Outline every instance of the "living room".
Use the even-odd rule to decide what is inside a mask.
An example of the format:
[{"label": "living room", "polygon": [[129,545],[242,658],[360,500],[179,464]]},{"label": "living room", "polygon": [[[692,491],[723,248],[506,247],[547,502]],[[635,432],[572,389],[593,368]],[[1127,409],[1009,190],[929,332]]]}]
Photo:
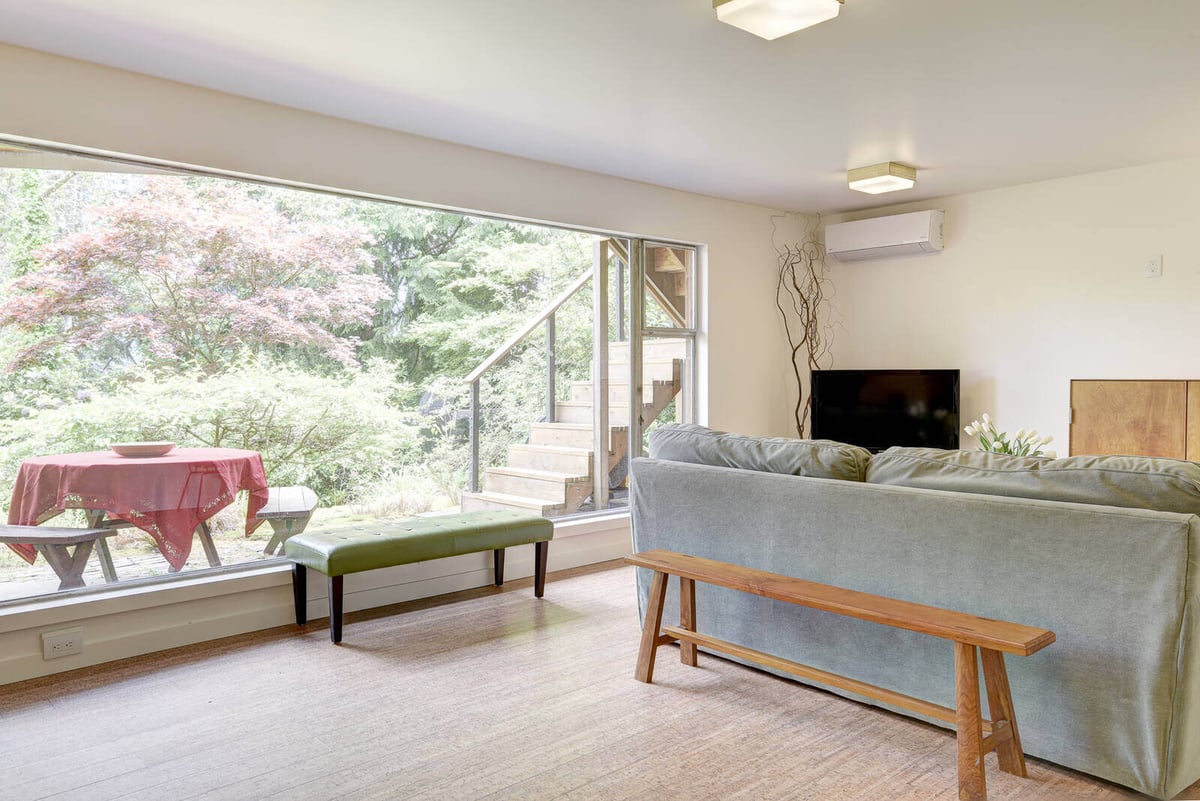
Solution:
[{"label": "living room", "polygon": [[[739,167],[754,173],[760,162],[708,144],[703,132],[672,141],[626,164],[610,139],[585,152],[585,140],[555,129],[553,101],[531,97],[524,129],[519,120],[478,118],[474,127],[498,129],[496,142],[417,135],[436,123],[436,101],[396,85],[336,84],[338,53],[257,46],[251,33],[219,50],[210,37],[235,36],[215,20],[208,34],[186,14],[171,40],[153,41],[172,24],[161,17],[134,30],[139,4],[45,3],[42,17],[18,2],[0,3],[0,71],[19,78],[0,85],[0,133],[12,137],[489,214],[701,245],[698,421],[747,435],[792,436],[796,392],[774,298],[780,242],[798,242],[818,212],[824,224],[932,207],[946,210],[946,247],[943,253],[853,264],[828,263],[838,321],[832,340],[831,367],[959,368],[964,421],[988,412],[1008,428],[1029,427],[1053,435],[1059,455],[1067,454],[1070,380],[1084,378],[1195,378],[1184,351],[1189,291],[1200,282],[1200,247],[1191,236],[1200,211],[1192,186],[1199,177],[1196,12],[1184,1],[1132,11],[1125,3],[1079,3],[1052,10],[1035,3],[1008,3],[1002,17],[933,0],[900,10],[866,0],[847,0],[838,19],[770,44],[718,22],[708,2],[658,4],[641,18],[637,2],[587,12],[586,22],[558,19],[546,3],[520,6],[520,14],[550,14],[579,42],[592,36],[616,44],[640,25],[660,34],[676,14],[681,38],[725,43],[717,68],[748,59],[742,79],[775,75],[784,52],[845,47],[834,68],[784,76],[792,85],[828,83],[860,57],[850,45],[864,28],[905,30],[945,44],[941,71],[922,60],[909,79],[941,77],[942,103],[965,108],[961,115],[945,114],[908,86],[884,108],[852,109],[830,123],[845,141],[835,158],[817,157],[801,131],[784,131],[795,164],[751,188],[738,184]],[[69,605],[5,614],[0,633],[0,675],[6,683],[49,673],[36,632],[86,617],[95,645],[76,667],[290,624],[292,603],[285,575],[243,576],[236,590],[179,589],[168,604],[113,598],[84,613]],[[550,552],[551,573],[618,558],[629,551],[628,519],[584,522],[574,536],[558,533]],[[915,198],[857,196],[845,186],[845,170],[893,158],[919,167]],[[506,24],[462,23],[462,47],[423,51],[431,62],[479,51],[493,38],[520,43],[507,58],[542,47],[544,34],[520,16]],[[941,18],[951,32],[996,26],[989,67],[1008,59],[1013,71],[978,86],[968,82],[970,49],[938,27]],[[404,588],[363,591],[363,607],[395,603],[465,588],[435,571],[406,581]],[[966,137],[950,117],[972,118],[984,129],[1015,117],[1011,127],[940,160],[932,142]],[[206,89],[205,56],[216,61],[244,57],[245,91]],[[340,97],[414,113],[365,121],[324,102]],[[162,78],[136,62],[174,49],[181,70]],[[657,120],[637,99],[641,86],[629,82],[616,103]],[[615,52],[614,60],[654,52],[652,35]],[[746,135],[773,122],[771,106],[744,120]],[[657,160],[679,174],[675,183],[639,170]],[[803,107],[817,128],[831,111],[780,95]],[[1022,23],[1046,30],[1026,40],[1004,36]],[[646,69],[687,72],[695,65],[653,62]],[[381,638],[391,617],[361,618]],[[1161,256],[1161,276],[1146,277],[1146,260]],[[531,559],[509,565],[515,578],[531,573]],[[713,175],[703,189],[684,180],[689,173]],[[715,784],[701,797],[731,797],[729,787]],[[1040,104],[1038,114],[1018,115],[1025,97]],[[849,95],[866,76],[858,72],[839,89]],[[729,682],[723,704],[735,703],[737,682]],[[273,95],[274,79],[291,90]],[[633,618],[614,630],[638,629]],[[1059,129],[1095,135],[1052,135]],[[687,115],[682,101],[669,112]]]}]

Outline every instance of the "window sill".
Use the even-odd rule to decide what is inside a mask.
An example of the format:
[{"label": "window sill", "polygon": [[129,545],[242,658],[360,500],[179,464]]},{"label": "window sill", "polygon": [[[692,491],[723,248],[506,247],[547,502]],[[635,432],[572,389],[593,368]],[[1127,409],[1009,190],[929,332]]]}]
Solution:
[{"label": "window sill", "polygon": [[110,614],[129,612],[197,600],[241,593],[290,583],[290,562],[277,562],[201,576],[123,587],[115,587],[107,591],[71,596],[46,596],[15,603],[0,610],[0,633],[24,629],[69,623]]},{"label": "window sill", "polygon": [[[114,588],[78,595],[44,596],[16,602],[0,608],[0,634],[21,630],[73,623],[92,618],[119,613],[125,613],[205,599],[291,585],[290,563],[280,559],[259,564],[251,564],[205,575]],[[572,520],[555,521],[555,540],[603,532],[628,526],[629,514],[627,508],[615,513],[591,515]]]}]

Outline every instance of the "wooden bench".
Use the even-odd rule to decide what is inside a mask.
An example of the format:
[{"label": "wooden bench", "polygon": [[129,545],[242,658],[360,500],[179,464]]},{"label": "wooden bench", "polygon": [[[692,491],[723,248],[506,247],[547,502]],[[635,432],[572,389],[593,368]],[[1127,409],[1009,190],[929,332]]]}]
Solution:
[{"label": "wooden bench", "polygon": [[[995,750],[1001,770],[1023,777],[1027,774],[1004,661],[1004,653],[1028,656],[1055,642],[1055,634],[1048,630],[908,602],[664,550],[654,550],[626,557],[626,563],[654,571],[636,668],[636,679],[651,683],[658,646],[679,641],[681,662],[690,666],[697,666],[697,645],[956,725],[959,797],[965,801],[984,801],[986,794],[983,756]],[[696,631],[695,581],[752,593],[760,596],[950,640],[954,645],[956,708],[952,709],[708,636]],[[661,626],[669,574],[680,577],[680,626]],[[977,660],[981,658],[992,721],[982,720]]]},{"label": "wooden bench", "polygon": [[[0,544],[31,544],[46,560],[60,580],[59,590],[71,589],[85,586],[82,575],[94,547],[98,552],[105,581],[109,583],[116,581],[116,572],[105,539],[115,533],[111,528],[65,528],[40,526],[0,525]],[[74,545],[74,552],[68,549]]]},{"label": "wooden bench", "polygon": [[327,531],[307,532],[292,536],[284,543],[285,555],[293,561],[293,586],[296,621],[299,626],[307,621],[306,568],[314,569],[328,576],[331,641],[338,644],[342,639],[343,579],[346,574],[491,550],[493,554],[494,580],[497,587],[503,583],[504,548],[531,543],[535,545],[535,597],[543,597],[549,540],[553,538],[553,524],[543,517],[510,511],[487,510],[393,521],[379,521]]},{"label": "wooden bench", "polygon": [[302,486],[268,487],[268,500],[265,506],[257,512],[256,519],[268,521],[274,534],[263,551],[268,555],[282,554],[284,543],[291,537],[304,531],[318,504],[318,497],[311,489]]}]

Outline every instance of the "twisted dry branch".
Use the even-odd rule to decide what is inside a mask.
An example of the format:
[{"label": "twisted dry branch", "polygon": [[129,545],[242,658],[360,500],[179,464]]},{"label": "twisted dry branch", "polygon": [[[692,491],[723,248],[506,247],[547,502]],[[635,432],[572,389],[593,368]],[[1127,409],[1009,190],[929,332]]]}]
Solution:
[{"label": "twisted dry branch", "polygon": [[833,334],[828,325],[829,301],[831,290],[825,271],[824,248],[814,237],[818,220],[808,225],[802,243],[775,248],[779,254],[779,270],[775,298],[776,305],[782,317],[798,392],[794,415],[798,435],[803,437],[811,406],[811,394],[805,393],[802,366],[808,370],[821,369],[829,360]]}]

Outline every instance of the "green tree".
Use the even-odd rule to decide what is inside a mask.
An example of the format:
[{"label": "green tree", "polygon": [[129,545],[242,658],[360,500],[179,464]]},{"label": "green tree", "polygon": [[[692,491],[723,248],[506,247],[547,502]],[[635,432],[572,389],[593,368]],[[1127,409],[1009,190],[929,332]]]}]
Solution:
[{"label": "green tree", "polygon": [[46,200],[57,188],[73,177],[75,173],[67,173],[46,187],[43,176],[33,170],[5,170],[0,176],[0,237],[3,243],[3,256],[0,263],[4,265],[4,272],[0,272],[0,281],[25,274],[33,269],[35,251],[52,240],[55,232]]}]

